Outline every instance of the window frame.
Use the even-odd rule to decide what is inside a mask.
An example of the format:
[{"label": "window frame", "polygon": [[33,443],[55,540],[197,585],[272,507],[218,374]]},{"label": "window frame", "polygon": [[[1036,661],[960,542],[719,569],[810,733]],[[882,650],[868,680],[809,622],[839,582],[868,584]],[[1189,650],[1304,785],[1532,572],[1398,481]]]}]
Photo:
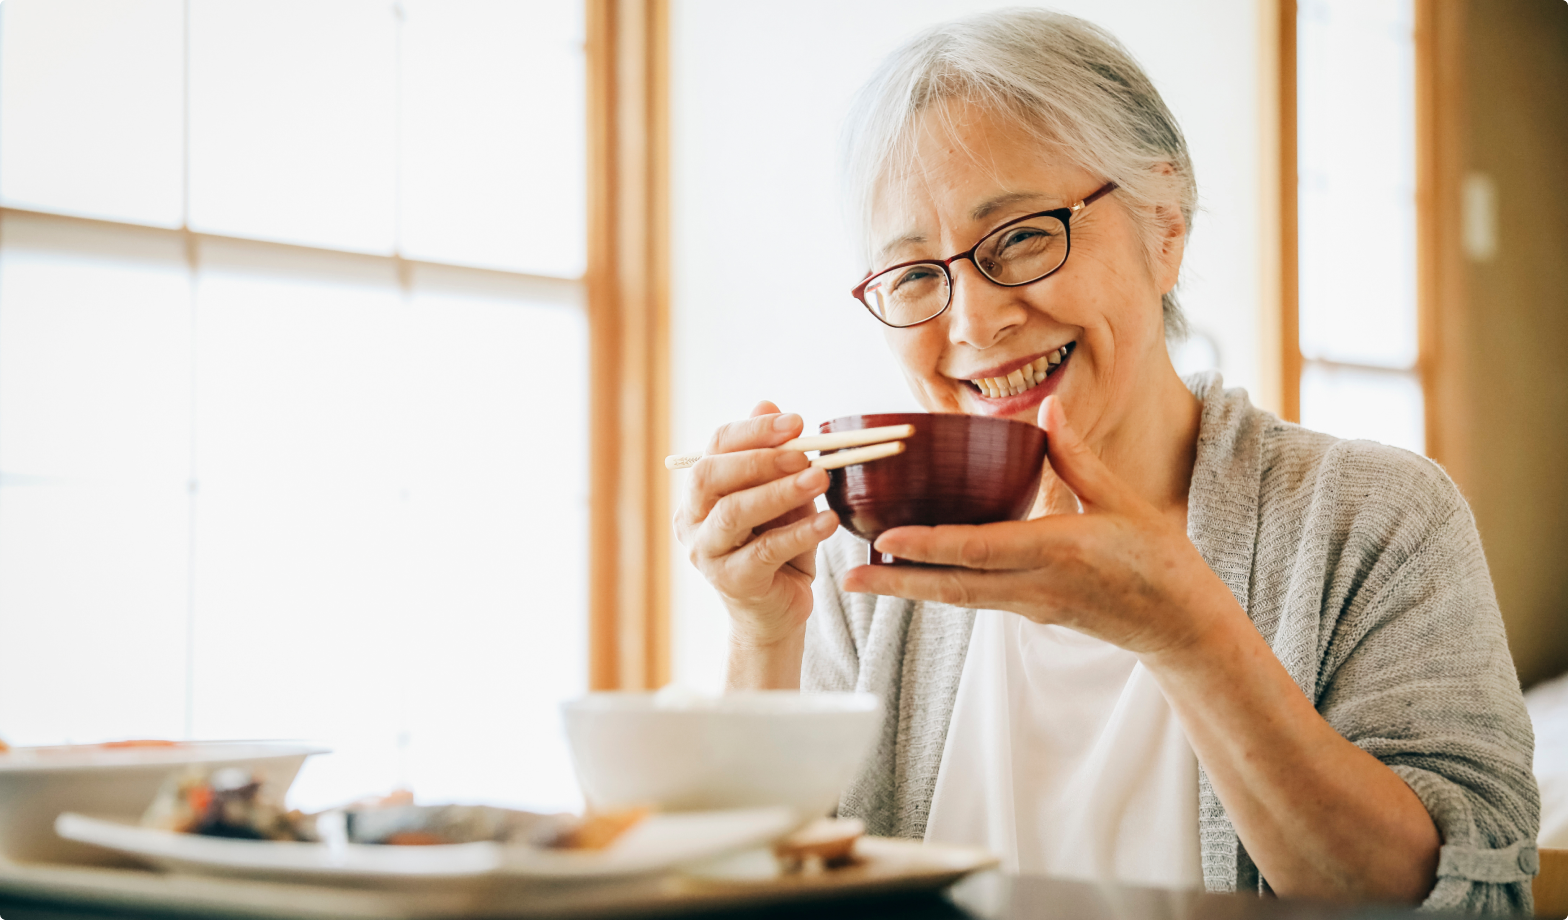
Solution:
[{"label": "window frame", "polygon": [[[1436,0],[1414,0],[1417,354],[1412,368],[1422,388],[1425,455],[1446,465],[1454,459],[1457,433],[1446,428],[1444,407],[1456,399],[1440,373],[1444,344],[1439,333],[1447,318],[1461,315],[1464,308],[1463,255],[1456,235],[1442,233],[1443,226],[1458,226],[1462,137],[1457,100],[1462,98],[1462,5]],[[1297,0],[1278,0],[1271,5],[1273,41],[1264,41],[1265,52],[1272,50],[1275,65],[1274,124],[1264,124],[1276,134],[1278,183],[1271,202],[1277,217],[1277,251],[1265,255],[1274,265],[1273,309],[1263,318],[1264,401],[1286,420],[1299,423],[1301,382],[1306,363],[1299,340],[1298,73]],[[1389,369],[1323,361],[1316,364],[1379,371]]]}]

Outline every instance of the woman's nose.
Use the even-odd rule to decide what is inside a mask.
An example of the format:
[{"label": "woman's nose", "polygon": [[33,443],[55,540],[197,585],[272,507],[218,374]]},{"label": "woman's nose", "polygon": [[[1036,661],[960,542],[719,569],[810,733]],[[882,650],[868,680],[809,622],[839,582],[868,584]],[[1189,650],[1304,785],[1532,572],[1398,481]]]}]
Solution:
[{"label": "woman's nose", "polygon": [[951,342],[983,350],[1002,340],[1008,331],[1025,323],[1027,319],[1027,307],[1015,297],[1012,289],[995,284],[985,277],[972,262],[966,259],[953,264],[950,268],[953,283],[952,302],[949,308],[948,336]]}]

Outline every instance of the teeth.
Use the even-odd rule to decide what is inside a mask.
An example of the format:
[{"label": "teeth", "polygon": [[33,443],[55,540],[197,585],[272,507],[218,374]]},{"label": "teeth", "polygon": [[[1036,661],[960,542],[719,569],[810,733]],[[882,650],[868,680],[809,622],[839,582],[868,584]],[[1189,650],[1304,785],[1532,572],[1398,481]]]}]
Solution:
[{"label": "teeth", "polygon": [[1043,381],[1047,375],[1048,371],[1061,363],[1067,354],[1070,346],[1064,346],[1003,377],[977,378],[971,381],[987,398],[999,398],[1021,394]]}]

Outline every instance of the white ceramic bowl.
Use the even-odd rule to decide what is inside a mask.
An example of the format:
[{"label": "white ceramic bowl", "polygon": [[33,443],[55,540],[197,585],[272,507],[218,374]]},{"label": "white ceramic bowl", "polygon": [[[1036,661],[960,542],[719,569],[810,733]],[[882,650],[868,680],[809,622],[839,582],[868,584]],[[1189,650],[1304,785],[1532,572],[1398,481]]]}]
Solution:
[{"label": "white ceramic bowl", "polygon": [[290,743],[244,742],[191,742],[165,747],[106,747],[95,745],[18,748],[0,754],[0,858],[19,861],[61,861],[99,863],[115,861],[114,854],[57,837],[54,828],[56,817],[66,811],[140,818],[166,777],[195,765],[204,769],[231,766],[247,767],[272,787],[286,791],[306,758],[326,749]]},{"label": "white ceramic bowl", "polygon": [[596,693],[563,704],[563,714],[574,765],[588,805],[599,810],[647,805],[672,811],[784,805],[793,807],[805,818],[829,813],[872,749],[880,726],[881,708],[876,696],[863,693],[800,693],[793,691],[750,691],[713,698],[682,698],[650,693]]}]

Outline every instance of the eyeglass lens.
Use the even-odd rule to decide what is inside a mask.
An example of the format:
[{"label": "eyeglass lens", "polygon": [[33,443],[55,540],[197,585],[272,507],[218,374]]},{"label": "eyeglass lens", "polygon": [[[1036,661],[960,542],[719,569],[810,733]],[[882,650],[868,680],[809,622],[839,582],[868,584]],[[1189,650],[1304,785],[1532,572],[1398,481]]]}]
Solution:
[{"label": "eyeglass lens", "polygon": [[[1009,286],[1027,284],[1054,272],[1065,260],[1068,250],[1066,227],[1058,218],[1042,215],[1002,227],[981,241],[973,253],[973,261],[985,276],[996,283]],[[864,289],[864,300],[883,321],[895,326],[912,325],[934,317],[947,308],[951,295],[950,272],[939,262],[923,262],[891,269],[871,279]]]}]

